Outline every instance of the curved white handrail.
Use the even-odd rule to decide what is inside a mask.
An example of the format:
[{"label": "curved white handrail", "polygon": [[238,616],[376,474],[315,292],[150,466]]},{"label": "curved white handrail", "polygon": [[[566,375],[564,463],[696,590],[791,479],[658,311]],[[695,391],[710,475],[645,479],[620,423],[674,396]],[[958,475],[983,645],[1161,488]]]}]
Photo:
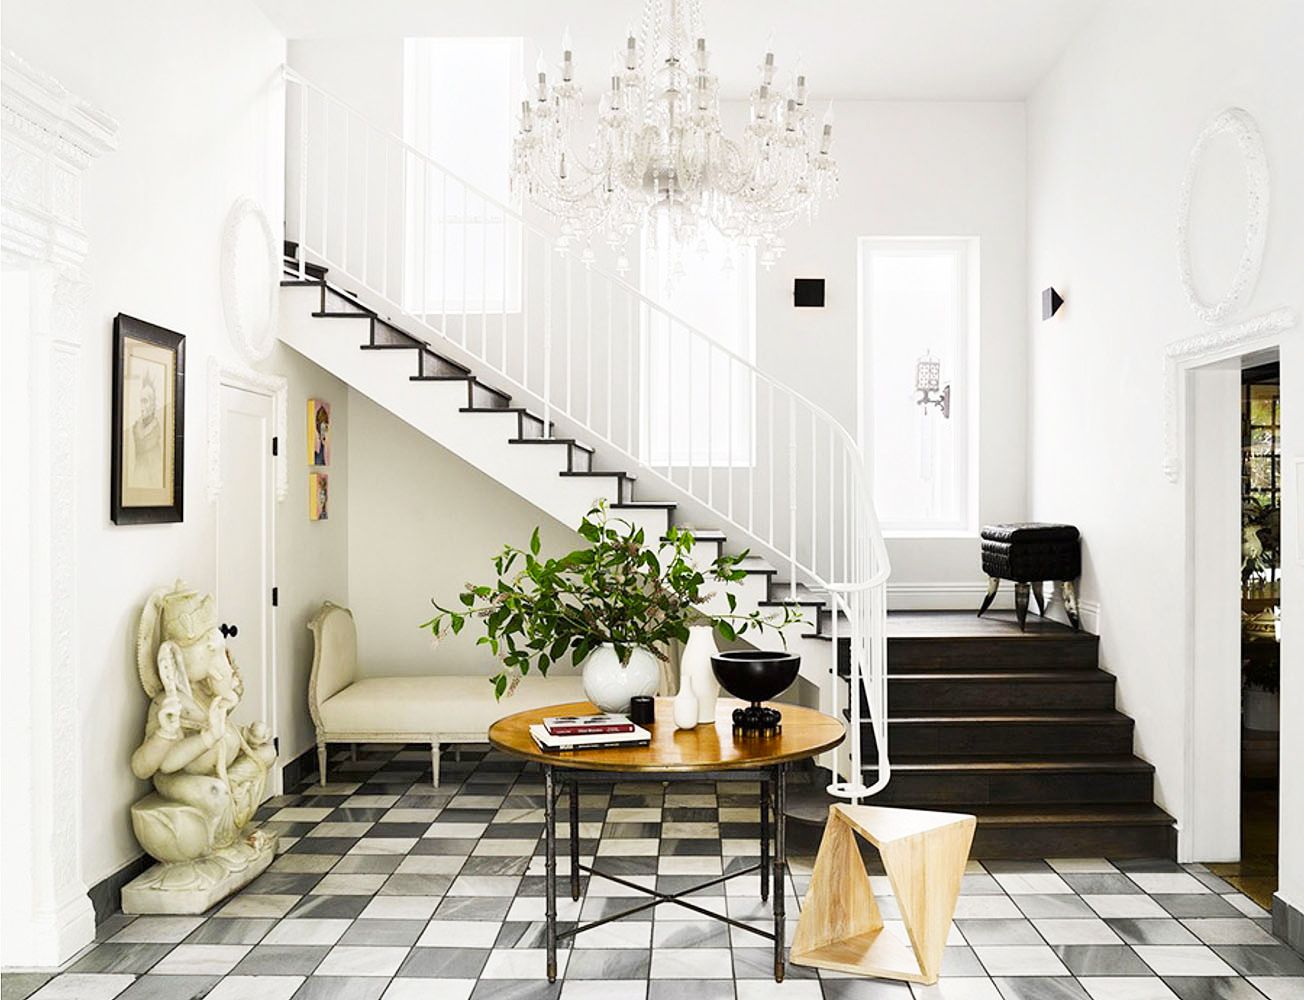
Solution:
[{"label": "curved white handrail", "polygon": [[[862,784],[860,763],[860,697],[851,697],[851,773],[829,790],[854,799],[872,793],[887,783],[885,584],[890,568],[861,450],[839,421],[811,399],[766,374],[747,358],[669,312],[624,279],[589,261],[581,261],[578,305],[573,254],[559,253],[555,238],[519,210],[455,175],[417,148],[287,67],[286,234],[297,242],[301,275],[311,259],[342,275],[362,297],[428,332],[441,353],[494,375],[541,408],[544,429],[562,423],[608,445],[787,562],[792,598],[800,581],[827,595],[834,631],[830,680],[822,692],[821,706],[836,713],[841,619],[850,631],[851,692],[865,691],[878,750],[878,777],[873,787]],[[665,400],[665,426],[650,427],[651,399],[687,380],[687,400]]]}]

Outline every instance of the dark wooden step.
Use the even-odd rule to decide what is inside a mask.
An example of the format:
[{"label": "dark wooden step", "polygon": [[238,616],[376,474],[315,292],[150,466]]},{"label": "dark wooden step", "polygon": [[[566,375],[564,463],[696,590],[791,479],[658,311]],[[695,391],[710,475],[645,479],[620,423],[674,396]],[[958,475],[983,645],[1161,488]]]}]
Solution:
[{"label": "dark wooden step", "polygon": [[970,811],[978,817],[971,857],[981,859],[1015,859],[1051,857],[1176,858],[1176,832],[1172,817],[1153,804],[1099,804],[1079,806],[1046,807],[1030,810],[1025,807],[957,807],[954,811]]},{"label": "dark wooden step", "polygon": [[961,711],[965,712],[1034,710],[1111,710],[1115,705],[1115,677],[1101,670],[988,672],[961,674],[893,674],[889,658],[888,704],[893,715],[900,717],[918,711]]},{"label": "dark wooden step", "polygon": [[[918,713],[905,718],[889,702],[889,752],[893,761],[938,755],[967,755],[975,757],[999,757],[1013,754],[1074,755],[1123,755],[1132,753],[1134,724],[1131,718],[1116,711],[1077,711],[974,713]],[[862,744],[864,758],[869,761],[877,760],[872,725],[862,720]]]},{"label": "dark wooden step", "polygon": [[[927,808],[949,807],[958,802],[1041,807],[1050,804],[1132,803],[1149,805],[1153,800],[1153,766],[1132,755],[1094,757],[1028,758],[995,760],[938,756],[926,760],[893,758],[889,785],[874,797],[880,804]],[[879,775],[874,764],[864,767],[864,780],[871,784]]]}]

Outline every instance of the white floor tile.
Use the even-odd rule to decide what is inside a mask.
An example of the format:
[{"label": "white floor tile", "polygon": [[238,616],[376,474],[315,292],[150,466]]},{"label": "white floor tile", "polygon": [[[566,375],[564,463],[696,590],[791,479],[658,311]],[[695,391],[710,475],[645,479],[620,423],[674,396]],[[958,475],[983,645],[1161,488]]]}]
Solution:
[{"label": "white floor tile", "polygon": [[563,986],[559,1000],[646,1000],[648,983],[643,980],[567,980]]},{"label": "white floor tile", "polygon": [[992,980],[986,977],[941,977],[936,984],[929,986],[918,984],[912,984],[911,989],[916,1000],[1002,1000],[999,991]]},{"label": "white floor tile", "polygon": [[[506,917],[507,921],[520,921],[525,922],[542,921],[546,919],[546,901],[544,897],[517,897],[513,901]],[[579,919],[583,900],[571,900],[568,895],[562,896],[560,892],[556,904],[558,921],[574,921]]]},{"label": "white floor tile", "polygon": [[732,952],[727,948],[691,948],[671,949],[652,950],[650,979],[732,979]]},{"label": "white floor tile", "polygon": [[350,874],[332,873],[325,876],[313,889],[315,895],[371,895],[378,891],[388,878],[386,874]]},{"label": "white floor tile", "polygon": [[217,916],[228,917],[277,918],[282,917],[291,910],[301,897],[297,895],[263,894],[241,894],[231,899],[218,911]]},{"label": "white floor tile", "polygon": [[133,921],[110,939],[111,943],[179,943],[205,921],[205,917],[173,916],[141,916]]},{"label": "white floor tile", "polygon": [[577,949],[625,949],[640,948],[645,949],[651,946],[653,923],[649,921],[621,920],[587,930],[575,936],[573,946]]},{"label": "white floor tile", "polygon": [[290,1000],[302,984],[305,977],[299,976],[226,976],[206,996],[206,1000]]},{"label": "white floor tile", "polygon": [[337,945],[326,956],[314,972],[315,977],[332,976],[389,977],[395,974],[409,951],[407,947],[350,946]]},{"label": "white floor tile", "polygon": [[1260,918],[1269,916],[1268,912],[1241,892],[1223,894],[1222,898],[1239,911],[1247,916]]},{"label": "white floor tile", "polygon": [[1088,918],[1048,918],[1032,920],[1034,927],[1039,931],[1046,942],[1052,945],[1084,945],[1097,944],[1101,945],[1122,944],[1121,940],[1103,920]]},{"label": "white floor tile", "polygon": [[538,844],[538,839],[497,839],[488,838],[479,840],[472,852],[472,856],[527,857],[532,857]]},{"label": "white floor tile", "polygon": [[1018,945],[1014,946],[974,946],[974,950],[988,974],[993,977],[1018,976],[1068,976],[1068,971],[1052,949],[1045,945]]},{"label": "white floor tile", "polygon": [[1208,947],[1191,945],[1136,945],[1133,950],[1160,976],[1236,976],[1235,971]]},{"label": "white floor tile", "polygon": [[416,844],[417,838],[401,838],[363,837],[347,852],[352,855],[406,855]]},{"label": "white floor tile", "polygon": [[478,920],[432,920],[427,925],[417,943],[418,947],[492,948],[503,925],[497,921]]},{"label": "white floor tile", "polygon": [[520,882],[519,877],[461,875],[454,880],[446,895],[453,896],[477,896],[510,897],[515,895]]},{"label": "white floor tile", "polygon": [[1035,872],[1033,873],[1001,873],[993,876],[1005,891],[1012,895],[1033,893],[1042,894],[1069,894],[1073,891],[1058,874]]},{"label": "white floor tile", "polygon": [[597,850],[597,857],[658,857],[660,841],[655,838],[617,838],[609,837],[600,841]]},{"label": "white floor tile", "polygon": [[1022,919],[1022,913],[1011,899],[1003,895],[962,896],[958,897],[954,919]]},{"label": "white floor tile", "polygon": [[822,993],[819,981],[810,979],[788,979],[781,983],[765,979],[737,980],[735,987],[737,1000],[822,1000]]},{"label": "white floor tile", "polygon": [[1176,1000],[1175,996],[1162,980],[1156,977],[1138,976],[1126,977],[1080,977],[1079,981],[1093,1000]]},{"label": "white floor tile", "polygon": [[334,809],[326,807],[287,807],[279,810],[270,817],[272,822],[319,822],[325,819]]},{"label": "white floor tile", "polygon": [[1189,873],[1157,873],[1129,872],[1129,878],[1149,894],[1185,894],[1208,893],[1213,891]]},{"label": "white floor tile", "polygon": [[1271,1000],[1304,1000],[1304,977],[1256,977],[1249,977],[1248,981],[1267,996]]},{"label": "white floor tile", "polygon": [[1103,894],[1099,895],[1083,895],[1083,899],[1098,916],[1105,918],[1166,918],[1170,915],[1153,899],[1148,896],[1140,894]]},{"label": "white floor tile", "polygon": [[461,839],[477,838],[483,835],[488,825],[483,823],[445,822],[435,821],[422,836],[428,838]]},{"label": "white floor tile", "polygon": [[710,856],[661,856],[658,860],[658,875],[688,875],[717,876],[723,873],[722,858]]},{"label": "white floor tile", "polygon": [[1057,858],[1045,860],[1058,874],[1112,873],[1117,872],[1117,868],[1108,860],[1101,858]]},{"label": "white floor tile", "polygon": [[[546,979],[546,949],[503,949],[499,948],[492,951],[481,973],[480,979],[506,979],[513,980]],[[568,950],[559,950],[557,954],[557,973],[559,978],[563,975],[569,954]]]},{"label": "white floor tile", "polygon": [[222,976],[228,974],[250,950],[251,945],[223,945],[181,944],[172,950],[150,970],[152,975]]},{"label": "white floor tile", "polygon": [[361,914],[362,919],[430,919],[442,897],[430,896],[409,896],[396,895],[373,897]]},{"label": "white floor tile", "polygon": [[125,974],[63,974],[52,980],[35,993],[29,1000],[111,1000],[129,987],[135,980],[136,976]]},{"label": "white floor tile", "polygon": [[397,978],[389,985],[382,996],[382,1000],[468,1000],[476,984],[476,980],[468,979]]},{"label": "white floor tile", "polygon": [[300,919],[282,920],[276,924],[261,943],[272,945],[335,945],[351,924],[353,920],[345,919],[304,918]]}]

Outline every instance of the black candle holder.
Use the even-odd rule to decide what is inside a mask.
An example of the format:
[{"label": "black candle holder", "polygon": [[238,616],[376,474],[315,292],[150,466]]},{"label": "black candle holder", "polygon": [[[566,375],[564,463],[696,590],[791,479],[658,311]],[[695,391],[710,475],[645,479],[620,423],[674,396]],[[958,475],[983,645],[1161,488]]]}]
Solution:
[{"label": "black candle holder", "polygon": [[762,736],[776,736],[782,731],[781,714],[777,709],[764,707],[759,703],[755,703],[744,709],[735,709],[732,715],[733,730],[736,734]]}]

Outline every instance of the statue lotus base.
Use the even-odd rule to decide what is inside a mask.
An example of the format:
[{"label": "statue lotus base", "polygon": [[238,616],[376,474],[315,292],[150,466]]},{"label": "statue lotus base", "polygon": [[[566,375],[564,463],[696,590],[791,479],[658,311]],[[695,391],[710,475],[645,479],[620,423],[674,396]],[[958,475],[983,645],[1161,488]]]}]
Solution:
[{"label": "statue lotus base", "polygon": [[183,915],[201,913],[245,886],[266,870],[275,858],[279,835],[247,827],[233,844],[198,860],[156,864],[123,888],[122,908],[125,913]]}]

